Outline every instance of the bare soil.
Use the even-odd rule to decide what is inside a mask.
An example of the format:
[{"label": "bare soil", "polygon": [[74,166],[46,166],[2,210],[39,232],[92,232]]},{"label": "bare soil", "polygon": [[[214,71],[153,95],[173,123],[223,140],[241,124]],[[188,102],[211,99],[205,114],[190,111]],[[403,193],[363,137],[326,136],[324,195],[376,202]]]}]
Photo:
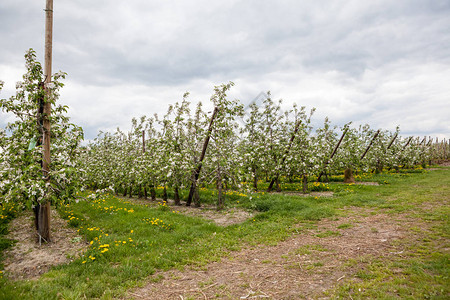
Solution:
[{"label": "bare soil", "polygon": [[403,251],[400,240],[406,237],[408,225],[417,224],[417,219],[413,220],[405,216],[396,216],[381,214],[375,214],[370,210],[358,208],[351,208],[346,217],[319,221],[316,228],[309,228],[302,224],[298,224],[298,233],[274,246],[261,245],[254,247],[249,247],[234,253],[219,262],[213,262],[202,268],[191,266],[182,271],[176,270],[155,273],[147,285],[129,292],[128,297],[139,299],[307,299],[322,297],[323,292],[349,279],[355,280],[355,273],[364,266],[361,262],[370,257],[384,257],[401,256]]},{"label": "bare soil", "polygon": [[51,211],[51,234],[52,242],[39,244],[34,224],[34,217],[31,212],[27,212],[15,219],[9,224],[10,232],[6,237],[17,241],[13,247],[5,251],[5,273],[12,279],[36,279],[42,274],[46,272],[53,266],[69,263],[87,247],[87,243],[77,233],[75,229],[68,227],[67,222],[59,217],[58,213],[53,208]]}]

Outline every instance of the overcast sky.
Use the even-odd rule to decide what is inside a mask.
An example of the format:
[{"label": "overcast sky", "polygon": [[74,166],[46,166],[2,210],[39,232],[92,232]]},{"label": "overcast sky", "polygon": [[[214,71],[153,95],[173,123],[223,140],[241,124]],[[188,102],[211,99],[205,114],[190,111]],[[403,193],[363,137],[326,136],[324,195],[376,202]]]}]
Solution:
[{"label": "overcast sky", "polygon": [[[450,139],[450,0],[325,1],[271,0],[228,1],[208,0],[161,1],[147,0],[54,0],[53,73],[60,70],[69,73],[59,101],[69,106],[72,121],[85,129],[86,138],[91,139],[101,130],[129,129],[131,117],[165,113],[169,104],[180,100],[186,91],[191,92],[190,101],[208,102],[214,86],[231,81],[235,83],[230,96],[247,104],[262,92],[270,90],[274,99],[283,98],[285,105],[297,104],[308,108],[317,107],[314,124],[321,124],[327,115],[335,126],[352,121],[357,124],[368,123],[371,127],[393,130],[399,124],[403,135],[430,135]],[[15,84],[24,74],[24,52],[33,47],[42,62],[44,49],[45,0],[1,0],[0,5],[0,79],[6,82],[0,98],[8,98],[15,93]],[[4,127],[11,117],[0,112],[0,127]]]}]

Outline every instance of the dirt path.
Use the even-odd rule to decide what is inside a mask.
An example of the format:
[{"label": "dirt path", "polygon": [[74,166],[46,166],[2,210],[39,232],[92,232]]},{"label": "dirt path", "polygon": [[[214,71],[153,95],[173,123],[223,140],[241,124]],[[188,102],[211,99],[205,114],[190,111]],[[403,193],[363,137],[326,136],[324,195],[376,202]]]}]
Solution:
[{"label": "dirt path", "polygon": [[146,286],[129,292],[129,297],[139,299],[307,299],[321,297],[324,291],[350,279],[355,281],[355,273],[365,266],[361,262],[368,258],[381,257],[402,256],[403,250],[397,242],[407,236],[406,225],[415,221],[404,216],[395,216],[382,214],[356,208],[351,208],[352,213],[338,219],[322,220],[312,229],[305,229],[300,223],[297,234],[275,246],[260,246],[242,250],[219,262],[210,263],[203,269],[187,268],[183,271],[176,270],[156,273],[152,278],[163,278],[159,281],[150,283]]}]

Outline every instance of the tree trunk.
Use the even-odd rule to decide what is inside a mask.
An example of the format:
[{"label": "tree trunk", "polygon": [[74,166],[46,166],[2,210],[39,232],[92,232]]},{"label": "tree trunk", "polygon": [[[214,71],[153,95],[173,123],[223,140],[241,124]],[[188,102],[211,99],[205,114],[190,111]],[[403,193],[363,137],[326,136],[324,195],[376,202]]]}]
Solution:
[{"label": "tree trunk", "polygon": [[127,194],[127,188],[125,185],[123,193],[123,197],[125,197]]},{"label": "tree trunk", "polygon": [[382,162],[379,160],[378,160],[376,165],[375,174],[377,174],[382,173],[383,169],[383,167],[384,167]]},{"label": "tree trunk", "polygon": [[277,192],[281,192],[281,188],[279,182],[279,178],[277,177],[275,181],[276,186],[276,190]]},{"label": "tree trunk", "polygon": [[194,191],[193,196],[194,206],[197,207],[201,207],[199,192],[198,188],[196,187]]},{"label": "tree trunk", "polygon": [[162,197],[165,202],[167,202],[168,198],[166,186],[164,186],[163,191],[163,197]]},{"label": "tree trunk", "polygon": [[129,189],[129,196],[131,199],[132,195],[132,186],[130,186]]},{"label": "tree trunk", "polygon": [[142,185],[139,185],[138,194],[138,198],[140,198],[141,200],[142,196]]},{"label": "tree trunk", "polygon": [[351,168],[347,168],[346,170],[345,168],[344,175],[344,183],[355,183],[355,180],[353,176],[353,172]]},{"label": "tree trunk", "polygon": [[218,197],[217,202],[217,210],[222,210],[224,208],[224,204],[222,192],[222,179],[220,175],[217,180]]},{"label": "tree trunk", "polygon": [[258,180],[256,171],[256,167],[254,167],[253,170],[254,175],[253,178],[253,183],[254,191],[257,192],[258,190],[258,186],[257,182]]},{"label": "tree trunk", "polygon": [[179,189],[176,185],[174,188],[174,197],[175,205],[181,205],[181,203],[179,195]]},{"label": "tree trunk", "polygon": [[195,178],[195,176],[193,176],[194,178],[191,184],[191,186],[189,192],[188,198],[186,202],[186,206],[190,206],[192,201],[192,199],[194,199],[194,203],[195,205],[195,201],[196,193],[198,198],[198,190]]},{"label": "tree trunk", "polygon": [[275,179],[271,180],[267,190],[267,192],[271,192],[274,184],[275,183]]},{"label": "tree trunk", "polygon": [[153,184],[150,188],[151,198],[152,201],[156,201],[156,192],[154,187]]},{"label": "tree trunk", "polygon": [[215,117],[219,110],[216,106],[211,117],[209,125],[205,139],[199,161],[193,173],[193,182],[192,182],[190,190],[186,204],[186,206],[190,206],[195,192],[198,178],[202,167],[202,163],[205,156],[208,145],[212,131],[212,127],[214,120]]},{"label": "tree trunk", "polygon": [[148,198],[147,191],[146,187],[144,185],[144,199],[147,199]]},{"label": "tree trunk", "polygon": [[35,217],[34,221],[35,225],[35,228],[38,232],[39,226],[39,213],[40,205],[38,202],[33,208],[34,215]]},{"label": "tree trunk", "polygon": [[45,204],[41,205],[39,205],[38,214],[38,218],[37,222],[38,226],[37,231],[39,236],[39,240],[40,244],[43,241],[47,243],[51,241],[50,230],[50,203],[48,200]]},{"label": "tree trunk", "polygon": [[303,193],[306,194],[308,190],[308,178],[306,174],[303,174],[302,179],[302,183]]}]

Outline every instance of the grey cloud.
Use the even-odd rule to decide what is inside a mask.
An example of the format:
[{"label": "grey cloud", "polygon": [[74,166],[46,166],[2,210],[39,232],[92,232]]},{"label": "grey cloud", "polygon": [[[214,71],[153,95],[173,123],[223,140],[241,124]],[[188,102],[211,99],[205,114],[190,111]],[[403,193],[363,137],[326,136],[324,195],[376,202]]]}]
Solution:
[{"label": "grey cloud", "polygon": [[[414,116],[424,118],[423,109],[414,108],[425,98],[434,105],[437,123],[424,124],[430,131],[450,134],[450,127],[445,116],[449,109],[445,106],[447,85],[442,78],[449,75],[444,70],[450,68],[450,3],[444,0],[354,1],[254,1],[119,1],[70,1],[66,0],[55,3],[54,28],[54,69],[68,72],[68,92],[62,95],[77,110],[88,102],[93,111],[110,110],[107,114],[88,114],[84,117],[77,115],[78,120],[87,126],[90,136],[96,126],[113,127],[115,121],[127,124],[137,109],[124,110],[119,104],[101,108],[106,102],[131,101],[142,110],[162,111],[165,103],[173,101],[163,89],[171,90],[180,97],[187,89],[203,96],[210,92],[213,85],[232,80],[236,82],[236,97],[248,102],[261,91],[272,90],[274,98],[284,98],[289,102],[297,101],[310,107],[317,107],[317,119],[329,115],[332,122],[340,124],[353,120],[357,122],[374,122],[375,126],[406,122],[406,127],[412,127]],[[23,52],[33,46],[42,57],[44,15],[41,3],[18,0],[0,4],[0,10],[1,40],[7,43],[0,50],[0,64],[23,65]],[[128,87],[133,90],[137,86],[146,86],[143,90],[122,92]],[[114,117],[116,108],[123,112],[123,118]],[[69,88],[70,85],[87,91],[82,93]],[[152,98],[141,97],[136,93],[149,93]],[[148,105],[152,101],[160,105]],[[400,111],[397,115],[389,110]]]}]

